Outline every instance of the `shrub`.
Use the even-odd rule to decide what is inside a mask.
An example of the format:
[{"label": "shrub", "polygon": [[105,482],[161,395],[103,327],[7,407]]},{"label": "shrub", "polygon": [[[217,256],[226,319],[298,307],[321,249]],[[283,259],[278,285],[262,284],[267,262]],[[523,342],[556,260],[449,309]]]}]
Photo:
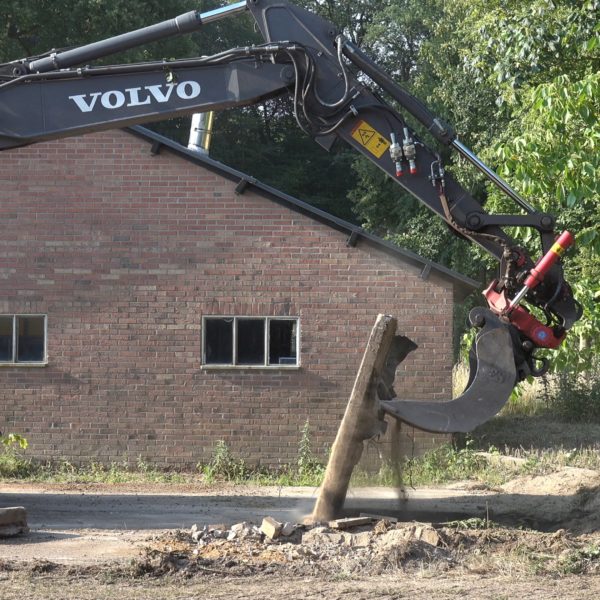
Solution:
[{"label": "shrub", "polygon": [[297,471],[301,479],[306,478],[310,479],[315,478],[320,478],[324,473],[325,467],[321,462],[314,454],[312,450],[312,444],[310,436],[310,425],[308,419],[302,428],[298,451]]},{"label": "shrub", "polygon": [[224,440],[219,440],[216,445],[211,459],[209,463],[199,467],[207,481],[222,480],[236,482],[246,480],[250,475],[250,471],[244,460],[235,458]]},{"label": "shrub", "polygon": [[472,478],[481,474],[487,466],[487,462],[485,458],[477,454],[473,447],[472,439],[467,439],[464,448],[458,449],[449,444],[441,446],[428,452],[421,457],[408,459],[402,471],[407,474],[411,483],[426,484],[439,483]]},{"label": "shrub", "polygon": [[596,367],[593,371],[579,375],[567,372],[562,373],[557,377],[555,393],[548,398],[548,407],[551,413],[568,422],[600,422],[600,368]]},{"label": "shrub", "polygon": [[25,459],[20,452],[28,447],[28,441],[23,437],[17,434],[10,433],[6,435],[0,435],[0,446],[3,450],[0,453],[0,477],[11,478],[25,478],[30,476],[35,472],[35,467],[31,460]]}]

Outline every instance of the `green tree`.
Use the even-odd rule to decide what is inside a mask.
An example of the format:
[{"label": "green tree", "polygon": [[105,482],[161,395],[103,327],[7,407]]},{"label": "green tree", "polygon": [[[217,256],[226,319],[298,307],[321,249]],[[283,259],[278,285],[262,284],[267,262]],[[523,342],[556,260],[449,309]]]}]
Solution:
[{"label": "green tree", "polygon": [[[577,2],[569,0],[460,0],[450,3],[439,0],[425,0],[406,13],[407,2],[389,2],[386,15],[395,14],[393,27],[385,28],[385,20],[374,19],[364,38],[378,41],[373,45],[380,61],[389,62],[388,69],[393,70],[393,47],[403,53],[395,76],[431,108],[454,125],[460,136],[534,205],[557,216],[560,225],[577,233],[578,248],[565,260],[567,276],[585,309],[584,318],[576,325],[555,361],[556,368],[588,369],[595,353],[600,323],[600,269],[599,158],[599,25],[600,3],[596,0]],[[491,266],[491,262],[451,237],[417,209],[416,202],[395,191],[389,179],[357,160],[358,184],[351,194],[360,217],[369,228],[444,263],[469,273],[469,265]],[[443,152],[444,159],[459,180],[476,194],[491,212],[519,212],[508,200],[457,159]],[[529,244],[534,257],[541,250],[534,234],[527,230],[517,233],[525,244]],[[417,15],[416,44],[406,43],[404,31],[411,32],[410,16]]]},{"label": "green tree", "polygon": [[[598,157],[600,100],[600,26],[598,22],[600,3],[596,0],[573,2],[569,0],[530,0],[526,2],[463,2],[470,7],[470,19],[462,24],[469,30],[478,32],[461,51],[465,72],[470,73],[478,86],[483,84],[495,91],[496,121],[504,125],[480,150],[515,187],[541,209],[556,215],[560,226],[576,232],[577,248],[566,260],[567,279],[572,282],[577,296],[584,306],[584,318],[576,325],[554,363],[560,369],[584,370],[590,367],[595,356],[600,322],[600,207],[600,161]],[[506,208],[506,201],[492,189],[488,206],[499,211]],[[525,231],[521,239],[528,244],[534,235]]]}]

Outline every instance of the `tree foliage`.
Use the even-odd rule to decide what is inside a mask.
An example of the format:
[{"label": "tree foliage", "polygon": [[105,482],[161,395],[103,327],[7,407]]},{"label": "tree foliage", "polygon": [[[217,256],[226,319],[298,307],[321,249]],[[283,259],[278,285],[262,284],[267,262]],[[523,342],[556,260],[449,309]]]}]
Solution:
[{"label": "tree foliage", "polygon": [[[496,90],[497,114],[504,113],[510,117],[500,134],[481,151],[515,187],[541,209],[557,216],[559,225],[576,233],[577,249],[565,260],[567,277],[575,289],[575,294],[584,307],[584,317],[570,333],[568,343],[562,346],[555,364],[557,369],[570,368],[577,370],[589,368],[596,352],[600,322],[600,168],[598,149],[600,141],[600,83],[599,2],[595,0],[575,3],[568,0],[533,0],[511,4],[485,2],[479,13],[481,37],[479,43],[473,43],[464,54],[466,70],[474,74],[476,80]],[[505,208],[505,202],[493,191],[488,207],[498,210]],[[533,234],[526,231],[522,240],[529,243]]]},{"label": "tree foliage", "polygon": [[[577,249],[565,259],[567,276],[584,308],[584,318],[576,325],[555,361],[555,368],[588,369],[596,351],[600,321],[600,254],[599,134],[599,1],[543,0],[456,0],[452,2],[427,0],[414,7],[414,14],[424,15],[422,34],[407,85],[439,114],[451,121],[464,139],[534,205],[558,217],[559,226],[576,232]],[[358,185],[352,193],[357,209],[367,226],[446,264],[467,272],[472,264],[479,271],[486,262],[470,248],[465,251],[458,240],[447,239],[447,232],[437,227],[403,197],[395,197],[388,182],[360,164]],[[486,185],[458,160],[444,155],[455,175],[481,199],[490,212],[519,212],[494,188]],[[535,255],[541,250],[535,233],[527,230],[516,233]],[[392,38],[385,38],[384,48],[394,47]],[[390,2],[390,10],[406,3]],[[396,46],[402,49],[403,38],[399,35]]]}]

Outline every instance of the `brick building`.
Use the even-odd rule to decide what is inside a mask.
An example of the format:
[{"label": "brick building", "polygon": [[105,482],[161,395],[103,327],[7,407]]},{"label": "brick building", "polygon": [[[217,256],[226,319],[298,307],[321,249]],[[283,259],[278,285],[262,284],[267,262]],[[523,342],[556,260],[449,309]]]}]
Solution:
[{"label": "brick building", "polygon": [[[383,311],[399,318],[399,330],[420,346],[402,365],[396,391],[412,398],[448,398],[451,388],[453,298],[465,296],[475,286],[471,280],[387,243],[354,227],[140,127],[44,143],[4,152],[0,215],[0,378],[1,430],[23,433],[30,441],[29,456],[45,460],[64,458],[74,462],[146,460],[158,466],[188,467],[209,458],[217,441],[224,439],[235,454],[253,462],[272,465],[296,460],[301,427],[309,419],[314,447],[321,451],[332,442],[375,317]],[[417,450],[433,443],[430,435],[416,434]]]}]

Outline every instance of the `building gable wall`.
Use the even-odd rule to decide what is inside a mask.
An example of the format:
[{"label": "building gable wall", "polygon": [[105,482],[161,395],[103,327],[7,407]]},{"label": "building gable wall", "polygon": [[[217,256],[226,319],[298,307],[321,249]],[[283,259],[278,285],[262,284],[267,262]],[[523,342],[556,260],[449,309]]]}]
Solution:
[{"label": "building gable wall", "polygon": [[[234,194],[235,184],[208,170],[191,165],[167,151],[153,157],[147,143],[120,130],[40,144],[5,152],[0,214],[0,314],[44,313],[48,315],[48,364],[44,367],[0,367],[1,430],[23,433],[30,441],[30,455],[45,460],[149,461],[160,466],[190,467],[209,458],[218,440],[225,440],[233,451],[251,462],[273,465],[296,461],[301,428],[309,420],[314,448],[322,453],[331,445],[377,313],[397,316],[400,330],[420,346],[403,364],[395,387],[400,397],[441,399],[450,395],[452,348],[452,284],[435,275],[421,280],[419,271],[366,242],[349,248],[344,234],[255,193]],[[206,369],[201,364],[202,315],[298,316],[301,322],[301,366],[296,369]],[[416,435],[416,451],[433,444],[431,436]]]}]

